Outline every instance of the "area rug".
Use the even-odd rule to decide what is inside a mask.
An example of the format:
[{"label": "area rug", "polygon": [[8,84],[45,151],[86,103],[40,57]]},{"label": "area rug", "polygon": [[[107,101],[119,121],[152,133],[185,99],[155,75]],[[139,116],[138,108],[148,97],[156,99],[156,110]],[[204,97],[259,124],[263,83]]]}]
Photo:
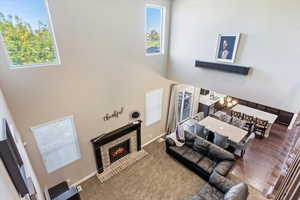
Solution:
[{"label": "area rug", "polygon": [[165,153],[165,143],[154,142],[145,147],[145,150],[150,154],[125,169],[120,173],[112,177],[102,184],[96,176],[92,177],[81,185],[83,190],[80,194],[82,200],[182,200],[187,197],[192,197],[206,182],[203,180],[193,172],[188,169]]}]

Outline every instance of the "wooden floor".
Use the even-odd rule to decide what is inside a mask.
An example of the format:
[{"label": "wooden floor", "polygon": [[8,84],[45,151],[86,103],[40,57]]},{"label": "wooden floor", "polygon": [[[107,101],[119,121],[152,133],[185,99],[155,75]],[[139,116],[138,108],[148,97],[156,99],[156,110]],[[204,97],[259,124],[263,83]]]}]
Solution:
[{"label": "wooden floor", "polygon": [[261,139],[255,138],[249,146],[243,159],[239,159],[236,163],[233,169],[232,173],[240,178],[247,183],[251,185],[260,191],[265,195],[268,191],[270,187],[274,185],[275,181],[278,176],[282,163],[288,152],[287,151],[292,141],[291,133],[287,131],[287,127],[279,124],[274,124],[271,130],[270,135],[268,138]]}]

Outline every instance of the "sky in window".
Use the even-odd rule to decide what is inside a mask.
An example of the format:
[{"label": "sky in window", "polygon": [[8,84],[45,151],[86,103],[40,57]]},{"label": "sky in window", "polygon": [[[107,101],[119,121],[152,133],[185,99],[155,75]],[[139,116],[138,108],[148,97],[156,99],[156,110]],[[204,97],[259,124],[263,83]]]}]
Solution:
[{"label": "sky in window", "polygon": [[153,30],[157,30],[155,31],[160,32],[160,28],[161,22],[160,23],[161,17],[161,8],[148,8],[147,11],[147,32],[149,32]]},{"label": "sky in window", "polygon": [[17,16],[19,17],[30,24],[33,29],[37,29],[38,27],[38,21],[40,21],[43,23],[48,25],[48,15],[44,0],[0,0],[0,12],[2,12],[5,16],[10,15]]}]

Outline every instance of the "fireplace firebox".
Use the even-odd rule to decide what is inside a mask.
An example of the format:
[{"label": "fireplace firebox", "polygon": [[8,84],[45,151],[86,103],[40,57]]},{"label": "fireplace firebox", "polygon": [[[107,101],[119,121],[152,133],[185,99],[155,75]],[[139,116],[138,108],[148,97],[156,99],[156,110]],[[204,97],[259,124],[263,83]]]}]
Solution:
[{"label": "fireplace firebox", "polygon": [[130,153],[130,140],[127,140],[114,146],[109,149],[110,164],[111,163],[112,163],[120,159]]}]

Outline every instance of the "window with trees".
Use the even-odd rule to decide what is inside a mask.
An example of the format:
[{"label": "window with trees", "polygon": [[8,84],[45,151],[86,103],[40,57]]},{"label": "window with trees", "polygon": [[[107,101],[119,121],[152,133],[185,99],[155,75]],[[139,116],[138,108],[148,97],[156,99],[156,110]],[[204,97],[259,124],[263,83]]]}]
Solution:
[{"label": "window with trees", "polygon": [[52,30],[50,17],[46,0],[0,0],[0,36],[3,42],[7,55],[9,63],[11,67],[18,67],[41,66],[54,64],[58,64],[60,63],[54,35]]},{"label": "window with trees", "polygon": [[164,28],[165,12],[165,8],[162,7],[157,5],[146,5],[145,24],[145,32],[146,36],[145,41],[145,49],[146,55],[148,55],[163,54],[164,40]]}]

